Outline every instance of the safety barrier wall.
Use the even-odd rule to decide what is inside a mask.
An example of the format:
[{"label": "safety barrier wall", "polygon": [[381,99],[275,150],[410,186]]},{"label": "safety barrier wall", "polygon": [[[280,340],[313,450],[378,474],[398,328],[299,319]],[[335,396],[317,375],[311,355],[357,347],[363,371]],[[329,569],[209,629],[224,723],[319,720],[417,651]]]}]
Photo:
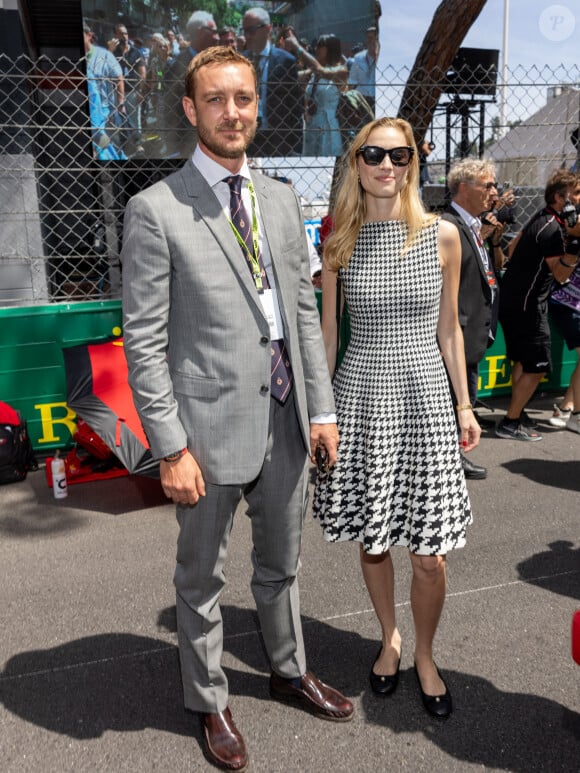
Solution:
[{"label": "safety barrier wall", "polygon": [[[66,405],[66,384],[62,348],[71,346],[108,341],[122,334],[120,300],[102,301],[0,309],[0,399],[18,409],[27,421],[33,445],[37,451],[46,452],[70,446],[74,425],[74,414]],[[481,398],[509,393],[511,384],[511,363],[506,359],[503,336],[499,327],[496,340],[481,363],[479,393]],[[575,363],[559,335],[553,330],[553,352],[554,370],[540,387],[547,390],[560,390],[562,385],[568,383]],[[348,318],[343,321],[342,351],[348,336]]]}]

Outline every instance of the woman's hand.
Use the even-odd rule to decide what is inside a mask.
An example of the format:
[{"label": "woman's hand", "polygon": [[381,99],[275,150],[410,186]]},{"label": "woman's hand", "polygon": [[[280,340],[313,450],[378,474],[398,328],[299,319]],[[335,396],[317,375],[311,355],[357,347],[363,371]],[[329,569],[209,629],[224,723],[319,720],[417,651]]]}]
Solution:
[{"label": "woman's hand", "polygon": [[289,31],[284,38],[284,46],[287,51],[294,53],[301,47],[299,42],[293,33]]},{"label": "woman's hand", "polygon": [[468,452],[479,444],[481,433],[481,429],[475,418],[472,409],[463,409],[458,412],[458,419],[460,430],[460,447],[463,452]]}]

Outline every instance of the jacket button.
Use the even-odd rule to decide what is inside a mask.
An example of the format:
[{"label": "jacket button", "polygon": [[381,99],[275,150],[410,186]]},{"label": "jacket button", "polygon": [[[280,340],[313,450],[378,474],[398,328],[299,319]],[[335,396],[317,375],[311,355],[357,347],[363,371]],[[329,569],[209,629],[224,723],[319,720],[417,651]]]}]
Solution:
[{"label": "jacket button", "polygon": [[260,343],[264,345],[268,344],[270,341],[269,337],[263,336],[260,339]]},{"label": "jacket button", "polygon": [[265,385],[262,385],[260,388],[260,393],[265,395],[266,394],[269,392],[269,387]]}]

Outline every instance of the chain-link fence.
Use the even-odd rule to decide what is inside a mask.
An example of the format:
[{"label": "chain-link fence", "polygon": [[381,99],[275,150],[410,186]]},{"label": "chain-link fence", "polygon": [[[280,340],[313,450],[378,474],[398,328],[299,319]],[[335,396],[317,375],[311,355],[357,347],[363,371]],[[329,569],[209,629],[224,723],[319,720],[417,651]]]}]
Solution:
[{"label": "chain-link fence", "polygon": [[[12,59],[0,54],[0,305],[119,298],[122,271],[119,260],[124,206],[130,196],[179,167],[188,148],[176,149],[171,136],[176,124],[163,92],[170,93],[174,84],[163,81],[163,73],[131,99],[129,88],[125,95],[127,110],[116,111],[114,101],[105,117],[95,113],[91,88],[111,85],[103,75],[95,75],[93,85],[85,75],[87,61]],[[435,210],[444,204],[446,172],[454,159],[467,155],[484,155],[496,161],[498,181],[513,184],[517,198],[511,228],[516,231],[542,202],[543,188],[551,170],[576,165],[578,153],[573,134],[580,124],[580,73],[542,67],[526,71],[516,68],[491,89],[473,87],[467,95],[451,88],[442,75],[442,93],[425,139],[434,146],[424,160],[429,180],[422,189],[426,206]],[[309,128],[304,129],[304,103],[302,97],[298,108],[282,103],[278,137],[258,150],[251,162],[265,174],[289,178],[303,201],[305,220],[314,222],[327,212],[336,162],[335,156],[302,156]],[[397,115],[409,71],[387,69],[376,73],[376,115]]]}]

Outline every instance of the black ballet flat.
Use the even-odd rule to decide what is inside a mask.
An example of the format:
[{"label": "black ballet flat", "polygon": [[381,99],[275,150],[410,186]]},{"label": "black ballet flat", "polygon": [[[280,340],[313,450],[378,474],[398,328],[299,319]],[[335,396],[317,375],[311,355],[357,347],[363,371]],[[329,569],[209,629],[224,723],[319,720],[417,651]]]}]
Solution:
[{"label": "black ballet flat", "polygon": [[435,667],[439,676],[442,680],[445,687],[445,693],[442,695],[433,696],[426,694],[423,690],[416,665],[414,665],[414,669],[418,684],[423,704],[427,712],[432,716],[438,719],[445,719],[449,717],[453,709],[451,695],[443,678],[437,666]]},{"label": "black ballet flat", "polygon": [[395,673],[391,675],[380,675],[375,673],[373,669],[382,651],[382,645],[381,645],[370,672],[369,677],[370,684],[373,691],[375,693],[382,696],[387,696],[393,694],[398,685],[401,659],[400,656]]}]

